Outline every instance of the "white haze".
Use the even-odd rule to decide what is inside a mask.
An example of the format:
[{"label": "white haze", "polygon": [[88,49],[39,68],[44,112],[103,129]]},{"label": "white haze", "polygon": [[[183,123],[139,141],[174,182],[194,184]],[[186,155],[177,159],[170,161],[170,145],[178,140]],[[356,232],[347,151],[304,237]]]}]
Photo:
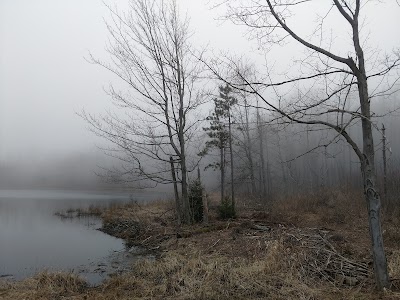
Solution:
[{"label": "white haze", "polygon": [[[111,82],[117,82],[115,77],[99,67],[89,64],[85,59],[90,51],[97,57],[107,59],[107,55],[104,49],[107,39],[107,32],[103,18],[107,18],[108,11],[103,2],[99,0],[34,0],[1,0],[0,5],[0,169],[0,174],[14,170],[15,176],[8,176],[8,181],[16,181],[37,176],[54,177],[74,183],[74,178],[86,178],[88,185],[95,184],[96,180],[93,171],[106,159],[94,145],[104,143],[87,130],[87,124],[75,114],[83,109],[91,113],[101,113],[112,107],[106,94],[103,90]],[[258,48],[257,44],[247,42],[245,29],[225,22],[215,20],[221,13],[221,9],[209,11],[214,1],[196,1],[178,0],[181,10],[189,15],[193,32],[193,43],[200,47],[207,45],[216,51],[227,51],[241,55],[253,52]],[[400,28],[399,8],[393,0],[385,3],[372,4],[367,14],[368,22],[365,27],[372,29],[369,38],[372,45],[377,45],[388,52],[394,47],[398,46],[398,28]],[[273,63],[277,70],[283,70],[294,54],[292,48],[275,49],[266,54],[268,61]],[[128,7],[127,1],[114,1],[108,0],[104,3],[118,6],[122,11]]]}]

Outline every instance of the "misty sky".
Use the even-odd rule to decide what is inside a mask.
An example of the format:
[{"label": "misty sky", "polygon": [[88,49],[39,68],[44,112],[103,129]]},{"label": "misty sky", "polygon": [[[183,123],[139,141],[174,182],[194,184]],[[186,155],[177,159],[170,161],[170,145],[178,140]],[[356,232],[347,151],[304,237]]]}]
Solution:
[{"label": "misty sky", "polygon": [[[61,157],[75,153],[95,151],[94,143],[99,142],[86,128],[86,124],[75,114],[83,109],[98,114],[111,107],[103,88],[116,79],[99,67],[88,63],[84,58],[88,56],[89,51],[99,58],[107,58],[104,48],[108,38],[103,18],[107,18],[107,9],[101,0],[0,0],[0,162],[9,162],[31,160],[45,161],[50,157]],[[207,10],[211,1],[195,1],[181,0],[177,3],[190,15],[194,42],[200,46],[208,43],[211,48],[243,53],[257,48],[257,45],[248,43],[243,36],[246,31],[239,27],[213,20],[220,12]],[[372,5],[368,11],[368,28],[371,28],[370,39],[386,51],[390,51],[394,47],[399,45],[400,9],[394,0],[389,0],[384,3]],[[269,52],[270,58],[277,61],[290,49],[280,49]],[[117,3],[120,9],[125,10],[127,1],[115,1],[107,0],[106,3]],[[301,22],[310,17],[306,12],[304,19],[295,26],[301,29]]]},{"label": "misty sky", "polygon": [[[107,10],[101,0],[39,0],[35,1],[11,0],[1,0],[0,5],[0,149],[0,161],[9,161],[33,159],[38,160],[46,160],[50,156],[61,156],[76,151],[92,151],[96,140],[94,136],[86,130],[86,124],[75,114],[84,108],[91,112],[99,113],[108,107],[108,98],[103,90],[114,78],[100,67],[89,64],[84,58],[88,56],[89,51],[101,58],[107,58],[104,49],[107,38],[107,34],[103,18],[107,18]],[[208,34],[201,36],[205,32],[211,32],[213,19],[212,14],[207,12],[205,4],[200,1],[190,1],[190,5],[185,8],[191,15],[194,11],[201,14],[202,30],[196,30],[198,42],[207,44]],[[117,1],[120,9],[126,8],[126,1]],[[209,36],[210,40],[219,41],[215,36]],[[193,14],[193,23],[200,14]],[[107,4],[115,1],[106,1]]]}]

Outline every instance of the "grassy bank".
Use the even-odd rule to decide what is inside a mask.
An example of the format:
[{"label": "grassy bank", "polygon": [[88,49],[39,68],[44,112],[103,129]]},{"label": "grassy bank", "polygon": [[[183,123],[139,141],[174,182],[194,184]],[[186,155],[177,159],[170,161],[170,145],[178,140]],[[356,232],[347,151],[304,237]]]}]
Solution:
[{"label": "grassy bank", "polygon": [[[0,286],[0,299],[372,299],[400,299],[399,288],[400,280],[400,220],[392,216],[385,219],[384,232],[390,270],[393,286],[392,290],[379,293],[375,290],[369,246],[368,228],[361,196],[356,193],[341,194],[327,191],[318,194],[298,196],[268,204],[266,210],[264,203],[251,202],[243,199],[239,205],[239,218],[226,221],[218,220],[212,208],[210,224],[176,227],[172,203],[160,202],[143,205],[133,203],[108,208],[100,213],[106,230],[127,240],[130,244],[143,246],[157,254],[157,260],[140,260],[133,265],[130,272],[112,277],[97,287],[89,287],[73,274],[56,274],[42,273],[32,278],[16,283],[3,282]],[[217,203],[212,201],[211,208]]]}]

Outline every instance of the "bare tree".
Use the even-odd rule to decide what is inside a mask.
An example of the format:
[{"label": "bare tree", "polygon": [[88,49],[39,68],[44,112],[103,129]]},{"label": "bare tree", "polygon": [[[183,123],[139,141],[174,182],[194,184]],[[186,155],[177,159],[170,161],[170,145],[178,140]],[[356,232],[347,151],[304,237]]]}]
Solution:
[{"label": "bare tree", "polygon": [[[122,161],[122,167],[113,169],[111,173],[121,180],[141,182],[152,182],[156,184],[174,184],[177,211],[183,222],[189,223],[191,219],[188,198],[188,145],[195,131],[196,122],[191,122],[188,117],[202,104],[202,99],[198,91],[201,66],[192,54],[193,50],[189,40],[190,36],[188,19],[181,19],[175,1],[139,0],[131,0],[129,12],[123,13],[112,7],[108,7],[111,21],[107,25],[110,41],[107,49],[112,62],[105,62],[91,56],[91,62],[101,66],[113,73],[127,85],[127,91],[122,91],[110,86],[109,93],[115,105],[123,109],[123,114],[109,113],[100,117],[83,112],[82,116],[91,126],[92,131],[110,141],[114,145],[106,152]],[[177,184],[180,184],[181,200],[178,194]]]},{"label": "bare tree", "polygon": [[237,93],[238,105],[236,105],[235,116],[238,133],[236,138],[236,142],[242,150],[244,155],[244,163],[245,169],[244,175],[250,179],[251,189],[250,194],[254,195],[256,192],[256,184],[254,163],[253,154],[254,156],[253,149],[252,144],[253,144],[251,132],[252,128],[250,122],[250,107],[248,99],[248,95],[244,92],[240,92],[242,93]]},{"label": "bare tree", "polygon": [[268,149],[266,146],[265,149],[267,153],[267,164],[266,164],[264,152],[264,130],[260,113],[260,110],[257,103],[256,119],[257,129],[258,133],[260,158],[261,163],[260,176],[260,183],[263,200],[265,201],[268,199],[266,198],[270,196],[270,190],[271,188],[270,183],[268,183],[270,179],[270,175],[268,173],[269,169],[268,164]]},{"label": "bare tree", "polygon": [[[380,214],[381,200],[376,184],[376,172],[374,160],[373,118],[377,117],[371,110],[371,103],[380,97],[393,93],[399,79],[397,74],[394,79],[387,76],[400,65],[400,52],[394,52],[392,56],[378,57],[378,53],[367,61],[363,42],[360,37],[360,13],[366,4],[359,0],[336,0],[324,6],[318,2],[318,7],[325,7],[326,11],[322,15],[313,34],[306,38],[302,37],[289,22],[291,16],[295,15],[295,9],[300,8],[309,15],[311,10],[316,8],[315,1],[281,0],[260,0],[238,1],[227,1],[229,12],[228,17],[236,23],[246,25],[262,45],[283,44],[290,40],[302,46],[307,52],[305,58],[299,61],[300,67],[300,75],[294,76],[287,74],[287,78],[281,81],[273,80],[268,71],[266,77],[256,82],[240,71],[239,63],[232,59],[224,61],[229,69],[235,71],[233,77],[229,77],[216,68],[221,66],[222,62],[209,65],[216,75],[235,88],[258,96],[270,110],[277,112],[285,122],[312,125],[316,130],[328,129],[336,131],[335,138],[323,145],[317,145],[323,148],[338,139],[344,139],[353,149],[360,161],[365,197],[368,209],[368,216],[376,281],[379,288],[389,287],[389,281],[387,265],[382,236]],[[351,49],[341,49],[333,50],[332,41],[324,39],[324,23],[332,14],[336,14],[348,27],[351,37]],[[361,122],[362,130],[362,146],[357,143],[357,136],[350,136],[347,129],[356,121]],[[272,90],[277,102],[271,101],[271,95],[267,96],[267,89]],[[297,91],[295,96],[289,97],[287,90],[291,88]],[[284,97],[279,91],[280,86],[286,88]],[[376,84],[371,93],[368,83]],[[380,85],[378,90],[377,82],[386,82],[386,86]],[[335,22],[335,30],[339,27]],[[234,81],[239,76],[239,81]]]}]

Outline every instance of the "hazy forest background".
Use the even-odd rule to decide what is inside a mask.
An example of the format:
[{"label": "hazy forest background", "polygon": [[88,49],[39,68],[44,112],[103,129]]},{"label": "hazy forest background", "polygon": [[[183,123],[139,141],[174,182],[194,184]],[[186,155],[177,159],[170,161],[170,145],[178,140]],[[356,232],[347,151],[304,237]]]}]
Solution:
[{"label": "hazy forest background", "polygon": [[[396,35],[388,31],[374,32],[377,24],[385,24],[386,14],[374,15],[383,7],[400,10],[398,1],[383,5],[381,1],[337,0],[323,2],[287,0],[212,1],[208,3],[220,24],[230,24],[229,34],[239,27],[242,35],[236,39],[228,34],[222,37],[233,44],[216,48],[197,40],[188,8],[182,1],[133,0],[120,6],[104,2],[104,48],[87,49],[83,56],[86,66],[97,70],[102,75],[80,79],[81,86],[68,86],[66,99],[52,84],[41,92],[49,93],[74,115],[74,122],[42,122],[41,127],[53,128],[53,137],[37,132],[23,140],[17,132],[30,132],[29,120],[41,123],[39,112],[46,108],[35,103],[28,119],[23,118],[12,127],[0,131],[13,146],[0,152],[0,188],[111,189],[129,191],[164,191],[167,198],[173,199],[176,223],[189,225],[203,221],[210,199],[217,199],[222,218],[237,218],[236,211],[261,210],[266,213],[295,199],[298,206],[306,206],[311,198],[322,208],[335,208],[337,224],[345,223],[346,216],[336,213],[353,209],[364,197],[371,241],[371,250],[376,282],[380,289],[390,287],[389,271],[383,243],[381,217],[397,220],[400,215],[400,142],[399,138],[400,120],[400,51]],[[87,106],[85,94],[78,93],[85,80],[101,81],[106,78],[102,88],[103,97]],[[68,142],[63,137],[75,134],[65,128],[79,127],[81,142],[91,139],[97,147],[89,151]],[[70,73],[70,80],[80,74],[77,70]],[[5,51],[11,58],[14,52],[11,47]],[[32,148],[37,150],[36,159],[28,150]],[[201,17],[193,15],[198,28]],[[5,78],[18,78],[18,71]],[[12,88],[5,93],[12,100]],[[70,98],[74,101],[73,109],[68,106]],[[21,114],[30,109],[28,103]],[[210,27],[205,36],[212,36]],[[61,123],[63,130],[56,130]]]}]

